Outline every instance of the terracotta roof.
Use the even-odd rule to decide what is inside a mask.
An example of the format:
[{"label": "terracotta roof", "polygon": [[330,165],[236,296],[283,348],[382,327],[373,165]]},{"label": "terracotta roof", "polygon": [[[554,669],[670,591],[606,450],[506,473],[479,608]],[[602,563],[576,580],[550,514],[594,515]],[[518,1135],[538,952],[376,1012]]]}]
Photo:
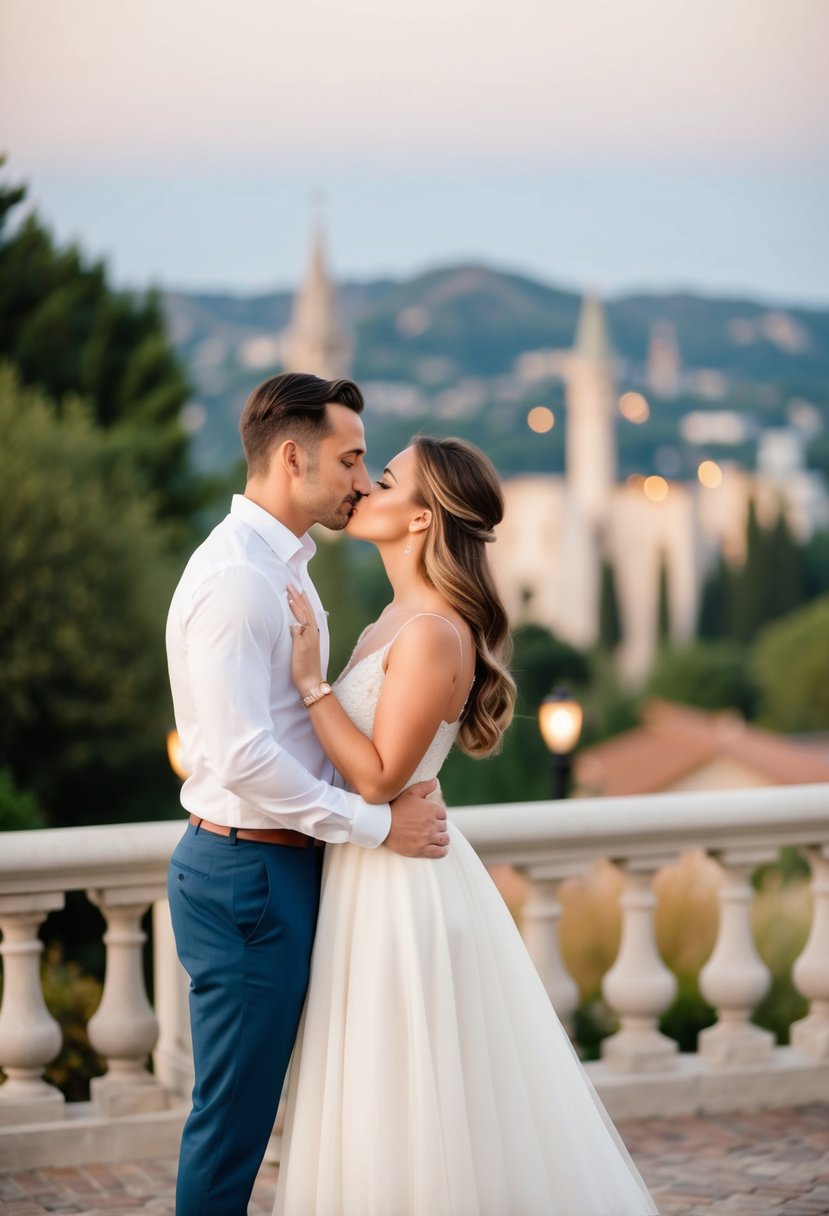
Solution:
[{"label": "terracotta roof", "polygon": [[576,785],[586,793],[617,795],[653,792],[664,789],[714,761],[728,760],[752,770],[772,784],[795,784],[829,782],[829,760],[807,744],[750,725],[735,711],[712,712],[654,699],[646,705],[643,725],[578,753],[575,762]]}]

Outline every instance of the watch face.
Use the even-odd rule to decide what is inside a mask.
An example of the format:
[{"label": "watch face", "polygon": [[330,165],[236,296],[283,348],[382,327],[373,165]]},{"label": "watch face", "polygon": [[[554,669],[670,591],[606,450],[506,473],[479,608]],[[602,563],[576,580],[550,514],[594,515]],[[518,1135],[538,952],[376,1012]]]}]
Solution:
[{"label": "watch face", "polygon": [[320,693],[327,694],[331,692],[331,685],[327,681],[323,681],[320,685]]}]

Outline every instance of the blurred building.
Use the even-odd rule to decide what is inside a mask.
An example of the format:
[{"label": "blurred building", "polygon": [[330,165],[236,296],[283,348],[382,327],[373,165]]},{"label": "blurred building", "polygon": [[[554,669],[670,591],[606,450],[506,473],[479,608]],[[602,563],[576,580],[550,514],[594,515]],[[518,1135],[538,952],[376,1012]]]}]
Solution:
[{"label": "blurred building", "polygon": [[652,326],[649,343],[646,373],[646,383],[651,392],[657,396],[668,398],[676,397],[680,389],[681,361],[675,326],[671,321],[659,321]]},{"label": "blurred building", "polygon": [[283,338],[285,371],[309,372],[327,379],[349,377],[351,365],[351,352],[349,340],[341,324],[335,287],[328,271],[321,223],[317,223],[312,240],[306,274],[295,298],[290,325]]},{"label": "blurred building", "polygon": [[612,569],[622,637],[616,655],[621,674],[634,684],[647,674],[658,643],[661,570],[665,571],[669,638],[680,643],[694,637],[703,583],[720,550],[732,563],[743,560],[749,502],[754,499],[760,524],[771,525],[782,508],[793,533],[801,542],[829,522],[829,501],[820,476],[804,469],[802,437],[793,430],[760,434],[758,471],[752,474],[734,465],[700,464],[699,479],[687,484],[662,477],[631,477],[621,484],[617,478],[615,422],[620,410],[634,422],[645,422],[650,410],[640,394],[618,395],[615,361],[600,300],[591,296],[584,300],[573,349],[566,364],[566,459],[564,476],[520,476],[505,482],[506,513],[492,557],[493,567],[513,624],[536,622],[577,647],[589,648],[599,640],[602,565]]},{"label": "blurred building", "polygon": [[575,759],[575,786],[582,796],[618,796],[673,791],[744,788],[829,782],[829,752],[824,755],[804,743],[750,726],[734,711],[714,713],[654,699],[646,707],[642,725],[580,752]]}]

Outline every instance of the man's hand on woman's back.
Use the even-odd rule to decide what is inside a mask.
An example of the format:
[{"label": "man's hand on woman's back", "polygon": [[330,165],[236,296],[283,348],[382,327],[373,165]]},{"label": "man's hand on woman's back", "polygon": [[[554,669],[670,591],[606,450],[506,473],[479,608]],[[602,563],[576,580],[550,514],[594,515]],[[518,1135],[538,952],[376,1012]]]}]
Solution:
[{"label": "man's hand on woman's back", "polygon": [[401,794],[391,803],[392,825],[384,844],[393,851],[404,856],[437,859],[445,857],[448,852],[449,842],[446,807],[441,803],[430,800],[430,796],[437,787],[437,781],[433,779],[412,786]]}]

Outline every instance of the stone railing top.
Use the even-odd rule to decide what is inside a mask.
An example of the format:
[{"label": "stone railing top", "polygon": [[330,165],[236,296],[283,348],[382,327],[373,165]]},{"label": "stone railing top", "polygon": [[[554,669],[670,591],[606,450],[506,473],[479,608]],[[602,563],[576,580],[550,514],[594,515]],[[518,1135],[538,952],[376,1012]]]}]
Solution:
[{"label": "stone railing top", "polygon": [[107,887],[125,887],[163,884],[168,861],[185,828],[185,819],[171,821],[34,830],[0,834],[0,895],[60,890],[65,891]]},{"label": "stone railing top", "polygon": [[584,869],[585,864],[600,857],[658,865],[695,846],[717,854],[745,854],[747,863],[763,861],[783,845],[829,847],[829,784],[706,791],[463,807],[450,814],[486,863],[508,862],[541,875],[545,867],[557,874]]},{"label": "stone railing top", "polygon": [[[450,814],[486,863],[511,862],[538,877],[578,872],[601,856],[649,869],[670,860],[682,851],[696,846],[750,864],[770,858],[781,845],[814,846],[829,851],[829,784],[815,785],[486,805],[453,809]],[[184,829],[184,818],[159,822],[0,833],[0,895],[163,884],[167,862]]]}]

